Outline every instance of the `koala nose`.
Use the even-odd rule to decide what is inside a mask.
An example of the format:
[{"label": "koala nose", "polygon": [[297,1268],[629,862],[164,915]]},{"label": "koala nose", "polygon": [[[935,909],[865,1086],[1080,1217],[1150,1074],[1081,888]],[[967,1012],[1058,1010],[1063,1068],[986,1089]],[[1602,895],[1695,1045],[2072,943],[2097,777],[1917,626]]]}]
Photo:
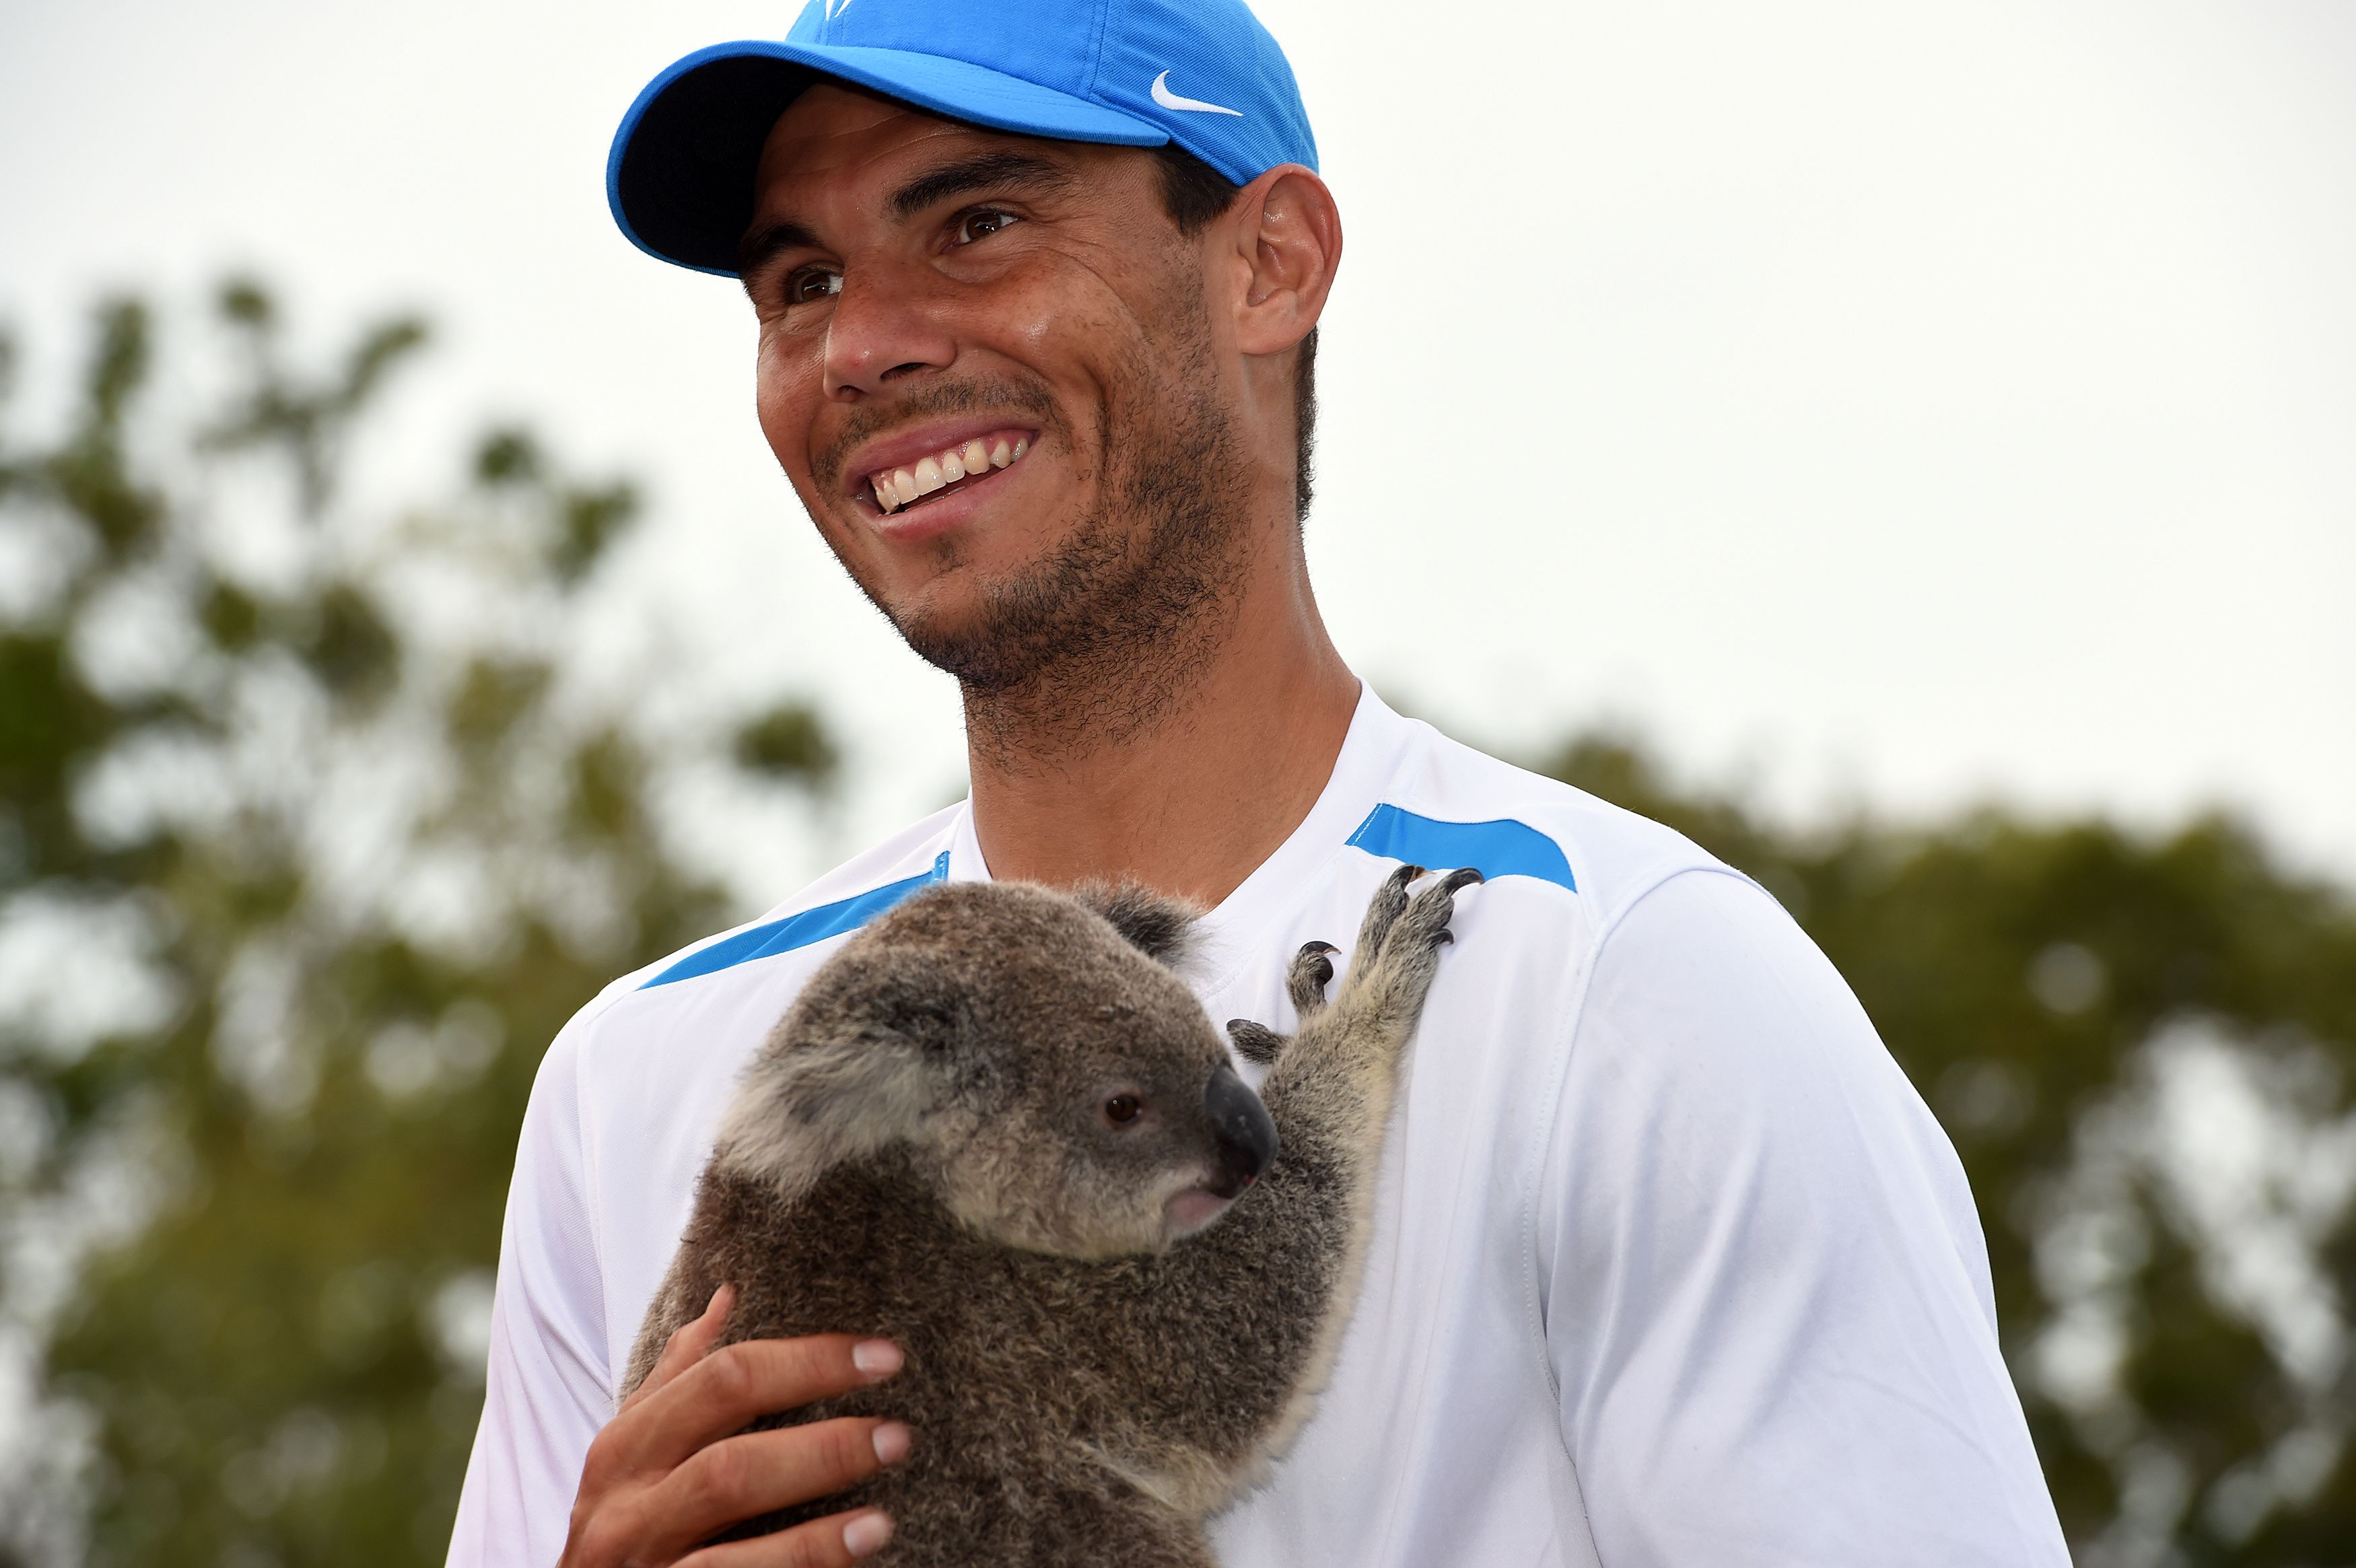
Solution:
[{"label": "koala nose", "polygon": [[1256,1180],[1275,1158],[1279,1147],[1278,1132],[1262,1101],[1240,1079],[1229,1064],[1222,1063],[1215,1069],[1205,1089],[1205,1108],[1221,1154],[1218,1179],[1209,1189],[1221,1198],[1235,1198]]}]

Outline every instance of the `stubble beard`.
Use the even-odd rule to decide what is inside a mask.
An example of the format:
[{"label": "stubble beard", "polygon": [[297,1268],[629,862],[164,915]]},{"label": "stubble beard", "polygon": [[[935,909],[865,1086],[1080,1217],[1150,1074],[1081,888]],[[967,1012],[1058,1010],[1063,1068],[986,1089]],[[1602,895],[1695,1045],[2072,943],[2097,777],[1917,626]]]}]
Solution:
[{"label": "stubble beard", "polygon": [[[1097,412],[1096,504],[1044,558],[1015,574],[979,585],[979,603],[956,619],[885,603],[866,581],[860,584],[917,655],[959,680],[972,749],[998,767],[1056,766],[1129,741],[1169,720],[1229,635],[1248,568],[1249,485],[1231,413],[1219,403],[1207,322],[1198,303],[1168,340],[1174,351],[1155,360],[1140,352],[1119,368]],[[1072,432],[1043,389],[996,382],[942,384],[894,415],[1018,409],[1041,421],[1043,433],[1079,459]]]}]

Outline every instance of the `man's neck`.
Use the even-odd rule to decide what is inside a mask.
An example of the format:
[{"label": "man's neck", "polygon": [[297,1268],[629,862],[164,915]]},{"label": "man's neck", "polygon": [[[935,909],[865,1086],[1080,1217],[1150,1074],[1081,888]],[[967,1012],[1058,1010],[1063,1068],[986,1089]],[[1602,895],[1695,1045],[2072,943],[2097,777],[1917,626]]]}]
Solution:
[{"label": "man's neck", "polygon": [[[1207,908],[1226,897],[1300,826],[1328,782],[1358,702],[1359,685],[1327,638],[1296,556],[1290,571],[1257,575],[1175,695],[1157,693],[1149,717],[1113,744],[1077,745],[1051,725],[1025,725],[1019,711],[981,714],[969,694],[969,745],[975,828],[993,877],[1068,886],[1093,880],[1132,880]],[[1106,712],[1108,692],[1090,692],[1090,706]]]}]

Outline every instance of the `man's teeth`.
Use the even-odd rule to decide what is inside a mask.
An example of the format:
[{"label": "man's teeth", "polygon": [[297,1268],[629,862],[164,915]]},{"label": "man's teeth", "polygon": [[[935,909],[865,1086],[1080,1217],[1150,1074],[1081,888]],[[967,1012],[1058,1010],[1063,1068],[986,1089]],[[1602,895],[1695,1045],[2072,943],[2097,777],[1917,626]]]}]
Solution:
[{"label": "man's teeth", "polygon": [[1028,453],[1028,436],[999,437],[987,441],[978,438],[921,459],[911,468],[875,472],[869,480],[876,506],[887,514],[966,478],[1010,466]]}]

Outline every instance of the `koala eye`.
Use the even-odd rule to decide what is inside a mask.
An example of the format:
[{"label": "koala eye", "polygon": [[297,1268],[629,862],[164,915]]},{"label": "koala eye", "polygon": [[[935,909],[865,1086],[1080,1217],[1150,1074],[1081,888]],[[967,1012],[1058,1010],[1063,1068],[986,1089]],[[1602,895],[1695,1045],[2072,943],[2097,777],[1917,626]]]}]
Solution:
[{"label": "koala eye", "polygon": [[1121,1093],[1110,1097],[1103,1105],[1103,1113],[1107,1120],[1117,1127],[1132,1124],[1142,1112],[1142,1102],[1134,1094]]}]

